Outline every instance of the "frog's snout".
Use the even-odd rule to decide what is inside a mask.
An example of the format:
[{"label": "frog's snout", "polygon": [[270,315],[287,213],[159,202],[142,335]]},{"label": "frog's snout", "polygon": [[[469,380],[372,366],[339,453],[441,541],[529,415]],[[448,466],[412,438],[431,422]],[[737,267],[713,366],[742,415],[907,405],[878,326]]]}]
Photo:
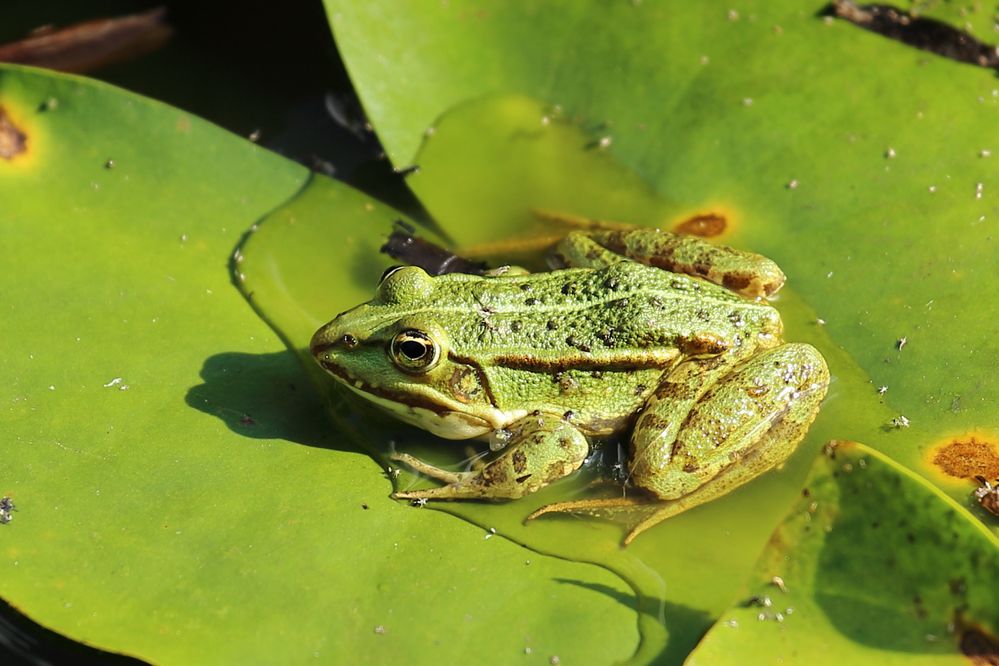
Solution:
[{"label": "frog's snout", "polygon": [[313,336],[310,342],[310,353],[318,359],[322,360],[322,355],[334,350],[349,350],[358,346],[359,342],[356,336],[333,324],[336,320],[319,329]]}]

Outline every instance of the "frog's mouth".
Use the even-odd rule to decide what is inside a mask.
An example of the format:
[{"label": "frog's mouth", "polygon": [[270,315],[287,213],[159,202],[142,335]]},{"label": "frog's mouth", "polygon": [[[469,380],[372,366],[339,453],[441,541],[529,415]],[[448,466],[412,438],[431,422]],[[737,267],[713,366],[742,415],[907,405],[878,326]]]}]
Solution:
[{"label": "frog's mouth", "polygon": [[401,421],[420,428],[445,439],[463,440],[483,437],[496,430],[504,428],[527,413],[522,410],[515,413],[505,412],[494,407],[478,407],[473,414],[468,406],[445,398],[436,400],[427,395],[411,391],[398,391],[382,386],[372,385],[352,376],[336,364],[319,360],[320,365],[343,385]]}]

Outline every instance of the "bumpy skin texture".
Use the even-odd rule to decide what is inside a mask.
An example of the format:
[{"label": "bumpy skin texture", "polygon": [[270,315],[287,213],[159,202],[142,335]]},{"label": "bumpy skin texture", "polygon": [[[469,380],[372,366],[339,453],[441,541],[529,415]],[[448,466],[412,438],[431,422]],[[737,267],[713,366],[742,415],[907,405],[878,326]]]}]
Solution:
[{"label": "bumpy skin texture", "polygon": [[[508,429],[507,451],[479,470],[457,476],[403,455],[402,461],[447,484],[439,488],[395,495],[411,499],[516,498],[576,470],[586,455],[583,437],[632,431],[629,471],[633,483],[666,503],[628,539],[652,524],[726,492],[785,460],[814,419],[829,380],[822,355],[808,345],[782,343],[779,313],[757,297],[778,290],[784,274],[766,257],[709,244],[699,239],[644,229],[570,234],[551,253],[554,266],[575,266],[542,274],[489,277],[454,274],[431,277],[418,267],[401,268],[384,279],[373,301],[343,313],[316,333],[311,350],[323,367],[354,390],[390,410],[402,419],[447,438],[466,439]],[[635,499],[554,504],[538,512],[603,509],[636,503]]]}]

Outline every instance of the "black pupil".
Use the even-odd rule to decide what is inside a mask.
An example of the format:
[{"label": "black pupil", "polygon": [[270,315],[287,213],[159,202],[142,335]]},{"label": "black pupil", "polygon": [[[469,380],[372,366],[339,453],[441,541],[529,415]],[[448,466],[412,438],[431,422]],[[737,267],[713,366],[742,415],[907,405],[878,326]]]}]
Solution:
[{"label": "black pupil", "polygon": [[409,359],[414,361],[419,360],[425,356],[427,352],[427,346],[422,342],[410,339],[402,342],[399,346],[400,352]]}]

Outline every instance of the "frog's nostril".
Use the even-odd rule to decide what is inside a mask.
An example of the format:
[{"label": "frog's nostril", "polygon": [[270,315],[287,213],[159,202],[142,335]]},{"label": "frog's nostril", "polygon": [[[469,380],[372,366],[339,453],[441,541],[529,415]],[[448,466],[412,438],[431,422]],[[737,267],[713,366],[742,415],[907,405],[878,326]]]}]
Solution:
[{"label": "frog's nostril", "polygon": [[320,330],[313,337],[310,343],[310,353],[314,356],[318,356],[330,350],[340,347],[349,350],[356,348],[359,344],[359,340],[355,335],[348,333],[335,337],[330,336],[327,331]]},{"label": "frog's nostril", "polygon": [[326,333],[326,329],[322,328],[314,334],[310,342],[309,348],[310,352],[313,356],[317,356],[328,349],[333,346],[328,335]]}]

